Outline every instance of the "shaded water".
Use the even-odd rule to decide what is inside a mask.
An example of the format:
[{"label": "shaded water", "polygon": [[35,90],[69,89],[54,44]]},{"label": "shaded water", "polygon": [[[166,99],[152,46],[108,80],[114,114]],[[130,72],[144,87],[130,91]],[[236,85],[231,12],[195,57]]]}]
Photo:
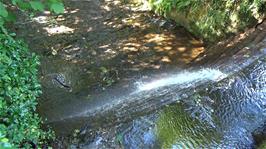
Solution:
[{"label": "shaded water", "polygon": [[262,131],[265,126],[266,118],[266,58],[262,58],[240,72],[213,85],[209,85],[187,98],[182,100],[178,103],[165,108],[159,112],[134,121],[135,122],[131,125],[131,129],[124,132],[124,143],[127,148],[137,149],[138,148],[252,148],[256,147],[255,138],[253,136]]},{"label": "shaded water", "polygon": [[[29,44],[31,49],[41,56],[40,78],[43,93],[40,102],[38,110],[43,119],[47,119],[46,124],[51,124],[56,132],[67,133],[78,127],[73,127],[77,123],[80,125],[86,122],[91,123],[94,113],[108,111],[107,114],[117,112],[112,109],[115,105],[123,106],[121,104],[127,104],[124,99],[129,99],[121,96],[127,96],[134,91],[135,81],[147,77],[149,78],[142,81],[146,81],[153,77],[149,74],[173,74],[167,70],[182,70],[201,53],[205,51],[203,42],[195,38],[181,27],[176,27],[175,23],[171,21],[155,15],[141,8],[136,4],[118,0],[70,0],[65,2],[66,8],[65,13],[57,17],[47,14],[38,14],[31,23],[25,22],[24,17],[19,17],[18,23],[14,29],[18,35],[22,36]],[[133,98],[140,100],[142,99],[141,95],[137,96],[135,94]],[[103,113],[100,117],[105,117]]]}]

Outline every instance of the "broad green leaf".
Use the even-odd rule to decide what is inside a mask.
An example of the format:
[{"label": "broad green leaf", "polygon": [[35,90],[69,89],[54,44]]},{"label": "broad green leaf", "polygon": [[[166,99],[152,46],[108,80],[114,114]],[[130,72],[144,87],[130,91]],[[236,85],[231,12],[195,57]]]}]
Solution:
[{"label": "broad green leaf", "polygon": [[31,1],[29,2],[31,6],[34,10],[43,11],[44,11],[44,5],[39,1]]},{"label": "broad green leaf", "polygon": [[20,9],[27,10],[31,9],[31,5],[27,2],[20,1],[17,3]]},{"label": "broad green leaf", "polygon": [[8,13],[3,3],[1,1],[0,3],[0,16],[5,17],[9,16],[8,15]]},{"label": "broad green leaf", "polygon": [[64,5],[62,3],[56,2],[57,3],[52,3],[50,7],[50,10],[56,13],[57,14],[65,12],[64,11]]}]

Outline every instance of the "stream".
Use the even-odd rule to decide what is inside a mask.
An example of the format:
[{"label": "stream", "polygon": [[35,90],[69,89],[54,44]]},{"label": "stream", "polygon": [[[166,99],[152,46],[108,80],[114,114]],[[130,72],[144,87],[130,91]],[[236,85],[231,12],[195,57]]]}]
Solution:
[{"label": "stream", "polygon": [[240,72],[221,81],[208,86],[204,89],[196,92],[190,97],[180,100],[179,103],[172,105],[161,110],[157,113],[135,120],[128,130],[123,133],[123,137],[126,148],[210,148],[254,148],[256,144],[254,136],[264,131],[266,118],[265,113],[266,81],[265,72],[266,68],[265,57],[258,60]]},{"label": "stream", "polygon": [[[266,50],[265,46],[250,53],[249,57],[245,58],[243,54],[245,50],[241,50],[232,57],[225,61],[221,60],[209,66],[211,68],[192,69],[181,71],[177,73],[169,72],[163,74],[152,75],[147,78],[134,81],[127,90],[119,94],[121,84],[109,90],[99,96],[97,102],[87,101],[82,101],[75,113],[71,112],[71,115],[64,113],[65,116],[56,117],[54,114],[48,123],[49,125],[54,127],[58,132],[65,133],[70,129],[83,127],[78,133],[82,143],[79,142],[76,147],[87,148],[117,148],[122,147],[131,149],[154,148],[254,148],[259,146],[265,138],[265,124],[266,118],[265,114],[266,80],[265,74],[266,62],[265,56]],[[52,109],[57,113],[63,109]],[[69,102],[69,103],[72,107],[75,105]],[[265,44],[265,39],[261,42]],[[112,95],[117,92],[116,96]],[[223,61],[222,65],[219,64]]]},{"label": "stream", "polygon": [[172,21],[156,15],[136,3],[125,3],[119,0],[70,0],[65,2],[66,12],[58,17],[47,13],[38,14],[30,23],[22,16],[18,18],[18,23],[12,28],[17,35],[23,37],[29,45],[31,50],[40,56],[41,63],[39,76],[43,91],[38,108],[38,112],[44,119],[44,125],[52,128],[58,137],[53,144],[54,148],[113,149],[124,149],[191,148],[230,148],[256,148],[262,145],[266,138],[266,70],[266,23],[262,23],[257,29],[251,29],[225,41],[208,47],[200,40]]},{"label": "stream", "polygon": [[61,127],[65,125],[73,119],[87,124],[78,134],[83,143],[73,143],[73,148],[124,148],[132,149],[155,148],[170,148],[174,149],[183,148],[245,148],[250,149],[255,148],[262,144],[266,137],[265,131],[266,127],[265,99],[266,95],[266,61],[265,56],[266,48],[262,48],[255,56],[249,58],[250,61],[242,67],[234,68],[235,72],[229,72],[227,68],[223,72],[213,69],[201,69],[197,71],[189,71],[182,72],[146,82],[141,81],[137,81],[134,90],[127,95],[116,99],[112,98],[112,101],[97,107],[69,117],[59,120],[65,123],[50,122]]}]

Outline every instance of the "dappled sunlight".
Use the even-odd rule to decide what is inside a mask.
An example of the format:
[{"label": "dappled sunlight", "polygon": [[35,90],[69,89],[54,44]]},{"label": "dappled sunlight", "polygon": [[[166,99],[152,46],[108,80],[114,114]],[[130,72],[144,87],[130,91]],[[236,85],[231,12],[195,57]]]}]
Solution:
[{"label": "dappled sunlight", "polygon": [[163,56],[161,59],[162,62],[170,63],[171,61],[169,57],[167,56]]},{"label": "dappled sunlight", "polygon": [[127,58],[130,59],[130,64],[134,64],[134,68],[135,67],[158,69],[162,67],[159,65],[174,65],[178,66],[179,65],[188,64],[195,58],[205,50],[202,42],[194,39],[186,39],[186,37],[183,41],[180,37],[176,36],[174,32],[162,31],[159,33],[153,33],[153,32],[146,34],[140,33],[135,35],[135,36],[121,42],[120,45],[120,51],[128,54],[135,53],[131,56]]},{"label": "dappled sunlight", "polygon": [[60,34],[64,34],[62,33],[66,34],[69,34],[74,32],[74,30],[75,29],[71,28],[61,25],[62,26],[51,27],[47,27],[43,28],[48,32],[49,35]]},{"label": "dappled sunlight", "polygon": [[158,44],[163,44],[159,42],[161,42],[171,40],[176,37],[173,35],[158,34],[151,33],[149,34],[148,34],[144,36],[147,40],[147,42],[158,42]]},{"label": "dappled sunlight", "polygon": [[67,13],[73,14],[78,12],[79,10],[80,9],[75,9],[73,10],[69,10]]},{"label": "dappled sunlight", "polygon": [[102,54],[98,54],[99,59],[103,61],[109,60],[117,56],[118,54],[119,53],[115,50],[111,48],[113,47],[109,44],[105,45],[103,45],[98,48],[104,51],[100,53]]},{"label": "dappled sunlight", "polygon": [[180,52],[185,52],[186,51],[186,47],[179,47],[176,49]]},{"label": "dappled sunlight", "polygon": [[197,57],[199,54],[203,53],[205,49],[203,48],[205,47],[197,47],[199,48],[195,47],[197,48],[192,48],[192,51],[190,55],[193,59]]},{"label": "dappled sunlight", "polygon": [[37,16],[39,17],[34,17],[33,20],[41,24],[49,23],[48,22],[48,17],[46,16]]},{"label": "dappled sunlight", "polygon": [[111,7],[107,5],[103,5],[105,6],[101,6],[101,8],[107,11],[111,11]]},{"label": "dappled sunlight", "polygon": [[[109,0],[99,1],[90,0],[86,1],[65,1],[66,8],[64,13],[54,17],[49,11],[34,18],[34,24],[23,26],[26,33],[19,33],[25,36],[31,44],[32,48],[39,54],[47,56],[51,59],[59,59],[66,62],[67,64],[79,66],[80,72],[76,76],[86,80],[93,70],[100,74],[102,68],[115,72],[117,78],[126,78],[134,74],[149,70],[159,71],[168,67],[184,67],[205,50],[202,42],[194,38],[182,28],[176,28],[174,23],[164,19],[144,10],[144,9],[133,4],[126,4],[119,0]],[[92,79],[95,84],[99,83],[99,79]],[[31,38],[33,33],[37,38]],[[96,78],[101,77],[107,77],[98,75]],[[38,34],[33,30],[39,30]],[[28,30],[25,28],[32,28],[32,30]],[[90,83],[86,86],[92,86]]]}]

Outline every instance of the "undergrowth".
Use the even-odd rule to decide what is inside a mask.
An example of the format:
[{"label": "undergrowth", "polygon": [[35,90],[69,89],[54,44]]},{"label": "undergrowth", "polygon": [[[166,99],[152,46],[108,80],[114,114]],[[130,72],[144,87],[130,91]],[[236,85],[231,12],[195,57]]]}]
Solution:
[{"label": "undergrowth", "polygon": [[6,22],[15,21],[16,17],[12,11],[15,7],[20,13],[29,12],[33,13],[46,10],[49,10],[57,14],[64,12],[64,6],[61,0],[49,0],[45,1],[39,0],[28,1],[22,0],[0,0],[0,149],[17,148],[40,148],[41,145],[46,144],[46,141],[54,138],[54,133],[51,131],[45,131],[41,129],[42,121],[36,111],[36,107],[38,103],[38,97],[41,93],[41,87],[37,77],[38,68],[37,68],[40,63],[38,58],[34,53],[30,53],[27,46],[22,41],[14,40],[6,27]]},{"label": "undergrowth", "polygon": [[36,112],[37,100],[38,97],[41,93],[41,87],[38,81],[37,76],[37,67],[40,63],[38,57],[34,54],[29,52],[27,46],[21,41],[17,41],[8,35],[0,33],[0,102],[0,148],[35,148],[39,145],[43,144],[45,140],[50,139],[54,136],[52,132],[46,132],[41,129],[41,125],[42,121]]},{"label": "undergrowth", "polygon": [[[231,33],[243,30],[251,25],[254,25],[257,21],[265,16],[266,8],[266,0],[236,0],[232,1],[218,0],[149,0],[152,8],[158,13],[163,15],[168,16],[173,12],[185,16],[185,19],[190,23],[186,24],[182,24],[183,22],[179,22],[182,25],[197,35],[206,39],[210,41],[214,41],[223,37]],[[178,18],[176,21],[178,23]]]}]

